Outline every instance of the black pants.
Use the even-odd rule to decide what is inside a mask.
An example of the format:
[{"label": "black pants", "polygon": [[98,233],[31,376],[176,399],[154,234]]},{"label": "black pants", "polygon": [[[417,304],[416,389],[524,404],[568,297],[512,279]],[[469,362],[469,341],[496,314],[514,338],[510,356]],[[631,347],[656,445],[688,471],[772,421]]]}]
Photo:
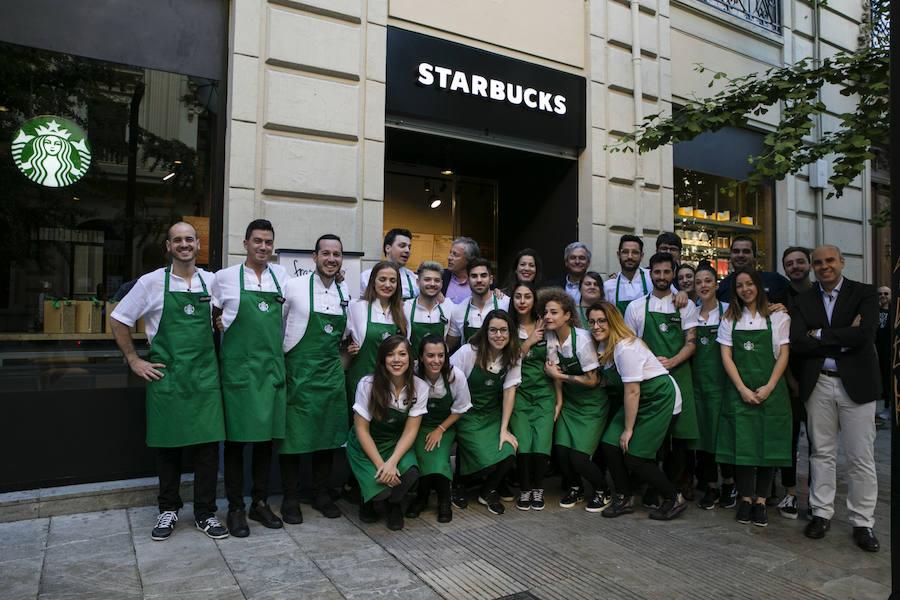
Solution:
[{"label": "black pants", "polygon": [[382,501],[386,500],[392,503],[399,504],[403,499],[406,494],[416,482],[419,476],[419,470],[417,466],[412,466],[405,472],[400,475],[401,483],[392,488],[387,488],[371,499],[374,501]]},{"label": "black pants", "polygon": [[703,451],[697,450],[696,454],[701,476],[701,482],[708,486],[711,484],[717,485],[719,474],[721,472],[722,479],[734,479],[734,466],[729,464],[721,463],[716,463],[714,454]]},{"label": "black pants", "polygon": [[451,484],[450,479],[441,474],[436,473],[432,474],[419,476],[418,483],[417,494],[420,498],[427,499],[433,489],[435,492],[436,490],[439,502],[450,502],[450,486]]},{"label": "black pants", "polygon": [[751,497],[766,498],[770,492],[774,474],[774,467],[757,467],[742,465],[735,465],[735,475],[737,492],[740,497]]},{"label": "black pants", "polygon": [[[245,508],[243,497],[244,481],[243,457],[245,445],[249,442],[236,442],[224,441],[224,480],[226,495],[229,505],[229,510]],[[273,442],[269,442],[253,442],[251,467],[252,477],[251,499],[252,503],[259,501],[267,502],[271,469]]]},{"label": "black pants", "polygon": [[564,481],[572,482],[571,487],[580,487],[583,479],[587,481],[593,494],[599,491],[607,491],[608,487],[604,471],[594,462],[588,454],[563,446],[557,445],[553,447],[558,457],[558,463],[563,475]]},{"label": "black pants", "polygon": [[620,448],[610,444],[600,443],[613,481],[616,493],[629,497],[633,495],[632,483],[639,483],[644,482],[656,489],[664,499],[675,499],[676,489],[659,467],[657,460],[636,457],[622,452]]},{"label": "black pants", "polygon": [[157,467],[159,478],[158,506],[160,511],[179,511],[183,506],[180,491],[183,452],[187,449],[193,450],[194,474],[194,516],[196,520],[202,520],[215,515],[216,509],[216,493],[218,466],[218,442],[210,442],[191,446],[157,449]]},{"label": "black pants", "polygon": [[520,481],[520,489],[524,490],[539,489],[543,489],[543,480],[546,472],[548,461],[547,455],[538,453],[524,453],[517,455],[517,459]]},{"label": "black pants", "polygon": [[[281,479],[284,497],[284,502],[299,502],[301,489],[300,480],[300,454],[280,454],[279,458]],[[329,482],[332,476],[334,449],[328,449],[310,452],[312,473],[313,499],[316,500],[319,496],[327,493]]]},{"label": "black pants", "polygon": [[671,438],[671,444],[667,451],[663,462],[664,466],[664,471],[670,482],[676,487],[680,487],[681,481],[686,471],[689,454],[694,454],[687,449],[687,440],[676,438]]},{"label": "black pants", "polygon": [[484,498],[488,492],[498,489],[500,483],[506,475],[515,464],[515,456],[508,456],[499,462],[482,470],[477,474],[484,479],[481,490],[481,494]]}]

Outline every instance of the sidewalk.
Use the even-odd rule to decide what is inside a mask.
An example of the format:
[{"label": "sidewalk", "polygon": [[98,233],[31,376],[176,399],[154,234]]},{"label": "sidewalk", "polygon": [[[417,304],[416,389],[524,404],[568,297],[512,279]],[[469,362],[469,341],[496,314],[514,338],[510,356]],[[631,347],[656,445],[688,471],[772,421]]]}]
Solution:
[{"label": "sidewalk", "polygon": [[[806,520],[786,521],[770,508],[768,528],[736,524],[733,510],[702,511],[692,505],[681,518],[669,523],[650,521],[645,510],[613,520],[583,511],[583,503],[568,511],[558,508],[559,493],[553,489],[544,512],[521,512],[508,502],[506,514],[496,518],[474,503],[466,510],[455,510],[451,524],[436,523],[434,505],[400,532],[389,532],[382,520],[371,526],[358,522],[355,505],[341,502],[344,518],[328,520],[304,505],[304,523],[270,531],[251,521],[251,537],[211,541],[193,527],[191,505],[186,506],[172,539],[155,543],[149,537],[157,508],[145,507],[0,523],[0,597],[14,599],[110,599],[129,598],[202,600],[382,598],[488,600],[507,597],[552,599],[809,598],[853,599],[888,598],[890,582],[890,431],[879,429],[876,450],[880,488],[875,530],[883,549],[872,555],[854,546],[843,502],[846,484],[839,484],[840,501],[832,527],[825,540],[809,540],[802,535]],[[798,469],[806,473],[805,459]],[[277,510],[280,497],[271,501]],[[221,499],[219,515],[225,517]]]}]

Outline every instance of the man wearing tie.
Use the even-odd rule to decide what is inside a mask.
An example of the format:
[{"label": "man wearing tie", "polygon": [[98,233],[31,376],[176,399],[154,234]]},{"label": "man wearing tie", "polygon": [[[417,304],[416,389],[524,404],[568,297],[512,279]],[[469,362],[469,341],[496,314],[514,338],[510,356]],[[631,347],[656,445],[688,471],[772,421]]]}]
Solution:
[{"label": "man wearing tie", "polygon": [[813,485],[810,491],[810,505],[814,516],[803,532],[808,538],[824,538],[834,514],[838,441],[842,440],[847,458],[848,482],[847,508],[855,542],[863,550],[877,552],[880,546],[872,531],[877,494],[877,482],[874,455],[876,401],[882,392],[874,343],[877,323],[876,290],[874,286],[843,278],[844,259],[838,247],[826,245],[818,248],[812,253],[812,267],[818,283],[797,296],[791,323],[791,350],[799,359],[800,397],[805,400],[812,451],[810,459],[810,473]]}]

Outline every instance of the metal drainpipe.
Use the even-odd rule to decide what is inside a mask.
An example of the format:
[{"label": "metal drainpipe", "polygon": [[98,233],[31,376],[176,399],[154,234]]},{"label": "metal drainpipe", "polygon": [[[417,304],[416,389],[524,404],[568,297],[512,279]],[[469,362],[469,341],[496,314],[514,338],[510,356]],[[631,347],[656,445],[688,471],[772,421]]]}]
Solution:
[{"label": "metal drainpipe", "polygon": [[[816,223],[816,247],[825,243],[824,224],[824,202],[825,192],[824,188],[815,188],[815,195]],[[820,15],[820,6],[819,1],[816,1],[814,7],[814,41],[813,56],[815,67],[819,67],[821,63]],[[816,115],[816,141],[821,141],[823,133],[823,121],[821,113]],[[821,88],[817,93],[816,98],[817,102],[821,102]]]},{"label": "metal drainpipe", "polygon": [[[640,39],[639,0],[630,0],[632,27],[632,41],[631,45],[633,76],[634,127],[635,131],[641,124],[643,120],[642,101],[642,87],[641,68],[642,64]],[[635,156],[635,169],[633,183],[635,210],[635,235],[642,235],[643,231],[641,194],[645,184],[641,164],[641,157],[636,151]]]}]

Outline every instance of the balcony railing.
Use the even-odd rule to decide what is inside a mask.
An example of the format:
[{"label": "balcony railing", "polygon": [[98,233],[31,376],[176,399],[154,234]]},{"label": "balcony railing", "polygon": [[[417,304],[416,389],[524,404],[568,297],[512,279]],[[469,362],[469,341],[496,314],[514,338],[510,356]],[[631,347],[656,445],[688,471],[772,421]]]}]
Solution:
[{"label": "balcony railing", "polygon": [[699,0],[702,2],[772,32],[781,33],[780,18],[778,7],[778,0]]}]

